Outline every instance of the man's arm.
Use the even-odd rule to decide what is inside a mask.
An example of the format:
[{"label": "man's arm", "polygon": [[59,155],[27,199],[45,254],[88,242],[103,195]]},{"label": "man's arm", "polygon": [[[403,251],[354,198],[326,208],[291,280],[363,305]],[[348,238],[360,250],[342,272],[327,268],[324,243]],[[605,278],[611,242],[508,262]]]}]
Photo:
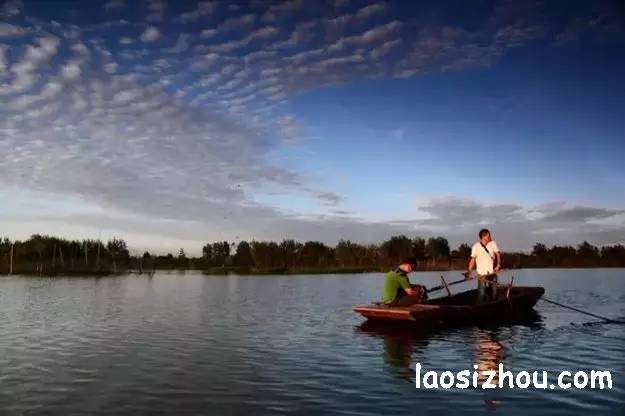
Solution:
[{"label": "man's arm", "polygon": [[502,257],[500,252],[498,250],[495,254],[496,258],[496,263],[495,270],[494,268],[495,273],[502,269],[503,265],[502,264]]},{"label": "man's arm", "polygon": [[400,285],[408,295],[413,295],[417,294],[417,290],[413,289],[408,278],[404,278],[400,278],[399,281]]},{"label": "man's arm", "polygon": [[500,251],[495,241],[492,241],[491,244],[492,247],[495,255],[495,265],[494,272],[496,273],[500,270],[501,270],[503,266],[502,261],[502,256]]},{"label": "man's arm", "polygon": [[476,261],[474,257],[470,257],[470,258],[465,276],[468,279],[473,269],[475,269]]}]

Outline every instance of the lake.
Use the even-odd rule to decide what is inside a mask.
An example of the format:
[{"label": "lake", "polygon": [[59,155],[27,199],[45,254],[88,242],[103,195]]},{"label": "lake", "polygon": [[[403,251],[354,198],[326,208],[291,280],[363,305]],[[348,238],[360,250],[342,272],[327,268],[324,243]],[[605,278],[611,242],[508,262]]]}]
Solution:
[{"label": "lake", "polygon": [[[486,328],[470,327],[420,334],[408,331],[388,333],[361,329],[362,318],[351,311],[353,305],[379,299],[383,274],[291,276],[204,276],[198,273],[178,273],[97,278],[66,278],[0,277],[0,415],[59,414],[155,415],[160,414],[209,414],[213,415],[312,414],[376,415],[484,413],[495,412],[508,415],[545,414],[622,414],[625,410],[625,324],[582,324],[597,320],[544,302],[537,303],[538,322]],[[461,371],[476,364],[502,362],[509,370],[548,370],[551,374],[566,370],[611,370],[613,390],[534,390],[506,389],[428,390],[415,388],[414,364],[419,362],[427,369]],[[586,270],[514,270],[516,285],[544,285],[545,297],[612,318],[625,319],[625,269],[590,269]],[[437,286],[439,273],[415,273],[410,278],[415,283]],[[458,279],[458,272],[445,272],[448,281]],[[508,281],[509,272],[500,279]]]}]

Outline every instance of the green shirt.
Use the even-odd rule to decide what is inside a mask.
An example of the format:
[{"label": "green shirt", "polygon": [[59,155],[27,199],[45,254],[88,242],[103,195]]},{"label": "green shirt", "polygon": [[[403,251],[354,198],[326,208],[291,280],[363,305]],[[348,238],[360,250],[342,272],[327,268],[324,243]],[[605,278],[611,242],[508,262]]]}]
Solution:
[{"label": "green shirt", "polygon": [[407,275],[400,273],[396,271],[392,271],[386,274],[385,280],[382,292],[382,299],[384,303],[391,303],[396,299],[399,288],[406,289],[410,287],[410,283]]}]

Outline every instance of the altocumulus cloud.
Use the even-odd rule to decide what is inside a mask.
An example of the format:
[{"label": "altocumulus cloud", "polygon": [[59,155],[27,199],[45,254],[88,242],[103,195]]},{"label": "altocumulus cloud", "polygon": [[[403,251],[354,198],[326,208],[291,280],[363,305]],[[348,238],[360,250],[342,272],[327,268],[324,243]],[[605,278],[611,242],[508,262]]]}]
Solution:
[{"label": "altocumulus cloud", "polygon": [[[342,237],[365,241],[385,238],[392,233],[445,233],[458,242],[471,238],[476,222],[498,226],[502,234],[525,233],[519,244],[526,246],[536,240],[553,238],[549,230],[571,228],[561,238],[594,237],[597,242],[612,242],[623,228],[622,213],[593,207],[490,205],[460,199],[433,199],[416,210],[428,218],[401,222],[372,222],[354,215],[333,215],[342,201],[339,193],[317,186],[301,174],[269,162],[269,155],[288,142],[291,146],[307,130],[284,108],[289,98],[306,91],[371,78],[401,78],[436,72],[491,65],[509,50],[534,39],[559,36],[522,8],[519,19],[508,19],[509,6],[498,7],[483,26],[471,30],[445,22],[405,20],[393,8],[392,3],[374,2],[359,5],[345,1],[309,3],[294,0],[277,3],[253,2],[247,7],[233,7],[224,1],[184,3],[185,10],[178,10],[169,3],[155,0],[142,3],[109,0],[101,3],[100,22],[83,24],[81,6],[61,22],[24,14],[35,8],[18,1],[5,2],[1,8],[0,47],[0,181],[6,185],[80,198],[111,210],[111,214],[74,213],[71,217],[40,215],[39,219],[83,224],[198,241],[214,236],[235,237],[320,239],[331,243]],[[263,193],[301,194],[318,204],[318,215],[287,212],[260,201]]]}]

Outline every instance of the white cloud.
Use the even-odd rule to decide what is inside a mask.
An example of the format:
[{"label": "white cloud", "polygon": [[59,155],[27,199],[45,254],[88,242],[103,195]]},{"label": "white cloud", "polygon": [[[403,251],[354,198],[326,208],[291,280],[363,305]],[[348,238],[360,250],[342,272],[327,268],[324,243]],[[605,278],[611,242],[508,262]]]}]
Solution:
[{"label": "white cloud", "polygon": [[[286,115],[277,122],[281,128],[281,133],[286,143],[291,144],[298,142],[301,138],[302,134],[302,129],[296,121],[293,115]],[[271,91],[267,91],[268,95],[275,94],[281,92],[281,86],[277,86],[278,90]]]},{"label": "white cloud", "polygon": [[265,39],[270,38],[274,36],[280,32],[278,28],[273,26],[267,26],[269,27],[264,27],[250,33],[246,38],[247,41],[253,41],[259,39]]},{"label": "white cloud", "polygon": [[37,39],[37,44],[33,45],[28,45],[24,54],[20,60],[12,66],[10,70],[13,74],[13,83],[0,86],[0,95],[13,94],[23,92],[27,90],[33,85],[37,78],[36,71],[41,69],[56,53],[60,42],[58,38],[51,36]]},{"label": "white cloud", "polygon": [[0,44],[0,76],[1,76],[6,72],[7,66],[6,51],[8,47],[9,46]]},{"label": "white cloud", "polygon": [[290,15],[294,13],[303,9],[304,5],[303,0],[286,0],[281,2],[277,2],[271,5],[268,10],[264,13],[263,17],[263,21],[274,21],[280,17]]},{"label": "white cloud", "polygon": [[8,17],[12,17],[20,15],[23,9],[23,0],[5,0],[1,10],[3,11],[0,14]]},{"label": "white cloud", "polygon": [[165,12],[167,5],[163,0],[149,0],[147,8],[148,10],[148,14],[146,18],[147,21],[159,22],[163,20]]},{"label": "white cloud", "polygon": [[255,23],[257,18],[257,15],[253,13],[249,13],[244,15],[231,18],[225,20],[217,27],[217,31],[220,33],[228,32],[236,30],[241,30]]},{"label": "white cloud", "polygon": [[125,1],[123,0],[109,0],[104,3],[104,9],[108,12],[116,9],[120,9],[124,7],[125,5]]},{"label": "white cloud", "polygon": [[141,40],[146,43],[154,42],[154,41],[158,40],[160,36],[160,32],[159,31],[156,27],[152,26],[150,26],[143,32],[141,36]]},{"label": "white cloud", "polygon": [[[77,55],[61,63],[58,69],[58,81],[49,78],[41,90],[34,94],[11,98],[10,105],[0,107],[0,150],[5,157],[0,165],[0,178],[11,178],[11,184],[31,189],[45,189],[60,195],[77,195],[97,205],[122,212],[129,217],[138,212],[148,221],[179,221],[185,217],[192,217],[203,223],[219,221],[228,216],[235,218],[257,217],[280,219],[281,215],[277,210],[251,203],[243,189],[261,189],[268,186],[286,191],[309,192],[329,202],[331,194],[301,189],[303,179],[297,174],[265,163],[262,156],[278,145],[277,141],[259,140],[260,132],[246,128],[206,109],[192,108],[177,100],[155,84],[142,84],[135,81],[135,74],[91,77],[83,83],[72,83],[82,75],[81,65],[90,65],[89,72],[96,72],[102,63],[86,59],[90,53],[77,44],[73,48]],[[59,46],[58,41],[42,38],[26,52],[19,65],[34,78],[51,77],[50,71],[42,71],[42,64],[55,54]],[[228,100],[227,104],[232,111],[242,111],[244,104],[253,102],[257,97],[254,92]],[[234,80],[246,78],[249,74],[240,64],[223,68],[222,73]],[[184,208],[172,206],[174,193]],[[137,226],[135,220],[129,220],[126,230]],[[192,184],[188,181],[191,177],[204,179]],[[42,145],[47,157],[41,157]],[[18,127],[20,135],[13,133]]]},{"label": "white cloud", "polygon": [[185,33],[181,33],[178,38],[175,45],[170,48],[164,48],[162,52],[173,54],[178,54],[184,52],[188,49],[190,45],[189,41],[191,37],[190,35]]},{"label": "white cloud", "polygon": [[[586,238],[594,244],[613,244],[617,241],[616,236],[625,232],[624,210],[561,204],[547,204],[535,206],[526,206],[519,204],[486,203],[471,199],[449,196],[432,198],[421,203],[418,208],[420,212],[428,214],[429,218],[417,221],[417,226],[437,230],[453,239],[453,242],[472,241],[481,225],[491,229],[504,251],[509,250],[527,250],[537,241],[553,244],[562,244],[580,242]],[[557,233],[553,233],[553,229],[559,229]]]},{"label": "white cloud", "polygon": [[26,33],[26,29],[22,27],[16,25],[5,23],[1,23],[0,21],[0,37],[11,37],[24,35]]},{"label": "white cloud", "polygon": [[393,21],[370,29],[358,35],[354,35],[340,39],[327,48],[331,51],[339,51],[357,45],[372,45],[380,41],[385,39],[391,35],[396,35],[401,27],[401,23],[398,21]]},{"label": "white cloud", "polygon": [[79,61],[72,61],[74,62],[69,62],[61,68],[63,78],[68,81],[74,80],[80,76],[81,72],[81,67]]},{"label": "white cloud", "polygon": [[[316,217],[304,217],[254,202],[256,196],[270,192],[303,194],[325,207],[341,201],[340,196],[330,190],[321,190],[296,173],[267,162],[284,143],[292,144],[304,136],[301,122],[285,112],[287,98],[299,93],[367,78],[402,77],[492,64],[509,48],[550,33],[537,31],[537,25],[508,19],[494,21],[472,32],[442,24],[417,25],[383,2],[369,3],[359,9],[345,1],[336,1],[336,11],[329,2],[318,2],[303,10],[303,3],[295,1],[275,3],[260,2],[235,8],[220,2],[199,2],[171,21],[163,1],[140,2],[139,17],[164,23],[146,28],[145,22],[134,20],[110,20],[83,27],[34,19],[19,24],[0,23],[0,34],[63,33],[63,40],[47,35],[33,41],[26,35],[0,47],[0,154],[0,178],[10,178],[23,188],[49,189],[61,195],[80,195],[92,202],[120,212],[144,215],[147,220],[127,219],[127,227],[149,234],[150,227],[169,221],[167,230],[181,239],[204,238],[210,232],[244,232],[253,237],[279,238],[283,236],[331,241],[335,237],[382,239],[395,230],[405,231],[405,225]],[[483,223],[494,219],[531,233],[523,238],[527,241],[552,229],[574,224],[570,217],[583,218],[583,232],[606,239],[622,226],[621,218],[600,210],[490,205],[478,201],[426,201],[420,208],[432,214],[409,224],[431,232],[444,229],[453,235],[474,233],[464,216]],[[104,7],[111,13],[127,12],[123,1],[108,1]],[[139,30],[141,42],[163,41],[154,48],[128,37]],[[197,221],[183,230],[176,226],[190,217]],[[405,133],[400,127],[387,133],[399,140]]]},{"label": "white cloud", "polygon": [[388,6],[385,2],[379,2],[381,3],[376,3],[363,7],[356,12],[356,17],[363,19],[365,19],[372,16],[386,11]]},{"label": "white cloud", "polygon": [[374,59],[378,59],[386,55],[402,43],[402,39],[395,39],[390,41],[385,42],[371,50],[371,55]]},{"label": "white cloud", "polygon": [[183,23],[195,22],[202,18],[212,15],[216,11],[219,4],[217,1],[199,1],[195,9],[191,11],[183,13],[175,19]]},{"label": "white cloud", "polygon": [[108,74],[113,74],[117,72],[118,65],[114,62],[111,62],[104,65],[105,72],[110,73]]},{"label": "white cloud", "polygon": [[389,7],[383,2],[381,3],[376,3],[365,6],[359,9],[354,13],[348,13],[338,16],[324,19],[323,23],[327,31],[334,34],[340,34],[355,28],[362,27],[370,17],[374,16],[387,11]]},{"label": "white cloud", "polygon": [[200,37],[203,38],[208,38],[213,37],[216,33],[217,35],[217,30],[213,29],[205,29],[201,31]]}]

